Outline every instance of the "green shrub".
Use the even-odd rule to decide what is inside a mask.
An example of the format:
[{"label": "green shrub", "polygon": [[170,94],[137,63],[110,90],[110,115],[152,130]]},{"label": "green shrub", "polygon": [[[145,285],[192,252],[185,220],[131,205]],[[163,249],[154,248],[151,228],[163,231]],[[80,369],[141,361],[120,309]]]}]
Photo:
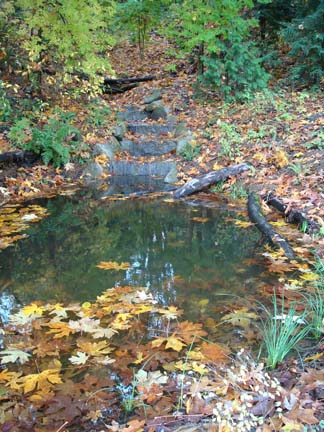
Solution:
[{"label": "green shrub", "polygon": [[15,123],[10,130],[9,136],[11,140],[26,150],[31,150],[41,156],[45,164],[53,163],[53,165],[57,167],[68,162],[72,151],[76,148],[80,134],[79,130],[70,123],[74,117],[74,113],[61,113],[48,119],[48,123],[44,125],[42,129],[31,127],[29,119],[23,118]]},{"label": "green shrub", "polygon": [[220,141],[221,149],[220,156],[227,157],[233,159],[241,154],[240,146],[242,145],[242,137],[237,130],[235,125],[221,121],[218,124],[221,131],[221,136]]},{"label": "green shrub", "polygon": [[97,101],[90,106],[91,114],[87,117],[86,122],[96,128],[98,128],[104,125],[107,120],[107,116],[111,114],[111,110],[109,106],[104,105],[100,105],[100,101]]},{"label": "green shrub", "polygon": [[191,143],[187,143],[181,151],[180,154],[182,157],[189,161],[193,160],[194,158],[198,156],[201,150],[201,146],[196,144],[197,145],[189,144]]},{"label": "green shrub", "polygon": [[6,88],[4,82],[0,80],[0,122],[6,122],[10,120],[13,114],[13,109],[11,105],[10,101],[7,95]]},{"label": "green shrub", "polygon": [[254,93],[267,87],[267,83],[269,76],[263,68],[261,64],[262,60],[256,47],[252,42],[244,41],[239,37],[236,37],[224,42],[222,50],[218,54],[213,54],[208,57],[203,57],[203,62],[207,69],[200,78],[203,83],[217,90],[221,97],[228,102],[235,100],[242,102],[252,99]]},{"label": "green shrub", "polygon": [[158,25],[160,21],[163,9],[163,1],[149,0],[127,0],[124,2],[117,3],[117,9],[116,13],[117,23],[118,26],[127,30],[131,33],[137,44],[142,57],[144,55],[145,43],[148,38],[149,33],[153,27]]},{"label": "green shrub", "polygon": [[289,55],[295,60],[295,65],[291,69],[290,80],[305,83],[316,84],[320,83],[324,73],[324,22],[323,18],[324,12],[324,5],[323,1],[316,0],[311,2],[303,2],[299,1],[296,6],[299,16],[286,26],[282,32],[283,38],[290,46],[290,50]]},{"label": "green shrub", "polygon": [[28,138],[28,131],[31,132],[31,123],[29,118],[24,117],[20,119],[15,121],[14,125],[10,128],[9,135],[10,140],[12,141],[20,147],[23,147],[24,144]]},{"label": "green shrub", "polygon": [[173,37],[179,49],[179,55],[188,55],[196,67],[199,81],[211,87],[227,100],[236,99],[242,101],[249,99],[254,92],[266,87],[269,75],[262,68],[260,55],[254,43],[246,41],[251,38],[250,29],[257,26],[257,20],[249,18],[248,12],[253,6],[253,0],[220,0],[216,2],[206,1],[202,2],[186,1],[173,3],[169,10],[172,16],[171,24],[167,27],[169,36]]}]

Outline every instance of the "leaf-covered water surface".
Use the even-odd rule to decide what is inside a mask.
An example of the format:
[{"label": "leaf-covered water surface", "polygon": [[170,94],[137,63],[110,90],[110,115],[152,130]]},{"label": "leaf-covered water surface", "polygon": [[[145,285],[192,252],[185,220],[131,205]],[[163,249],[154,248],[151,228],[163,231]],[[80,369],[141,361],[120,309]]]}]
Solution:
[{"label": "leaf-covered water surface", "polygon": [[[235,214],[231,212],[154,200],[138,200],[99,202],[81,194],[77,197],[65,197],[47,202],[48,217],[29,230],[27,238],[1,253],[1,280],[6,289],[2,296],[4,328],[3,349],[0,353],[2,366],[0,377],[2,408],[0,412],[1,421],[9,431],[101,430],[108,425],[114,430],[119,430],[117,424],[128,423],[127,430],[142,430],[143,421],[174,413],[177,408],[189,415],[218,416],[217,401],[221,394],[230,400],[230,421],[239,429],[243,420],[257,427],[263,416],[255,415],[242,404],[246,414],[241,416],[234,390],[238,380],[244,381],[247,393],[271,385],[264,382],[260,367],[240,360],[239,370],[247,375],[228,375],[225,382],[220,383],[215,367],[222,368],[225,374],[234,342],[229,335],[236,327],[236,347],[257,340],[259,336],[252,324],[257,318],[250,301],[269,281],[260,253],[259,234],[252,226],[241,227],[233,222]],[[235,306],[237,299],[243,297],[246,306]],[[273,382],[274,389],[279,392],[279,383]]]}]

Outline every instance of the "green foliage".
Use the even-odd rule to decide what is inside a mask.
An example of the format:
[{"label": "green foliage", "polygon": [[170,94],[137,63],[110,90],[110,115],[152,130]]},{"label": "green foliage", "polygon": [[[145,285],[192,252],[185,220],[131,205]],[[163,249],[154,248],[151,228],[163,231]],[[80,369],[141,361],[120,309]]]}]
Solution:
[{"label": "green foliage", "polygon": [[29,118],[23,117],[15,122],[13,126],[10,128],[9,135],[10,140],[12,141],[20,147],[22,147],[24,143],[28,140],[28,133],[31,129],[31,125],[30,120]]},{"label": "green foliage", "polygon": [[88,107],[88,108],[91,113],[87,118],[86,121],[91,125],[96,128],[98,128],[104,126],[104,125],[107,120],[107,116],[109,116],[112,112],[109,106],[105,105],[104,106],[100,100],[96,100],[92,105]]},{"label": "green foliage", "polygon": [[324,291],[324,261],[319,257],[317,257],[316,260],[314,267],[316,273],[318,274],[319,278],[316,284],[316,285],[319,289]]},{"label": "green foliage", "polygon": [[0,122],[4,122],[9,121],[13,113],[13,109],[12,108],[11,103],[7,95],[5,83],[4,82],[0,80]]},{"label": "green foliage", "polygon": [[69,123],[74,117],[74,113],[65,113],[61,112],[54,116],[49,118],[48,123],[44,125],[42,129],[32,127],[28,118],[23,118],[19,120],[11,127],[9,135],[10,139],[26,150],[31,150],[42,157],[45,164],[53,162],[54,166],[59,166],[68,162],[71,154],[78,144],[77,141],[72,142],[72,139],[79,138],[80,134],[79,130]]},{"label": "green foliage", "polygon": [[207,1],[195,2],[185,0],[174,4],[171,8],[174,17],[169,28],[169,34],[174,38],[180,49],[180,54],[195,54],[198,72],[201,81],[219,92],[226,100],[237,99],[243,101],[250,98],[254,92],[265,87],[267,82],[268,76],[262,68],[258,51],[253,43],[246,40],[249,35],[249,29],[257,24],[256,20],[244,17],[243,11],[253,7],[253,1],[247,0],[237,0],[229,2],[225,0],[214,2]]},{"label": "green foliage", "polygon": [[137,43],[141,56],[144,56],[145,43],[148,37],[149,31],[160,22],[163,10],[163,1],[149,0],[128,0],[118,4],[116,16],[118,26],[122,29],[130,31]]},{"label": "green foliage", "polygon": [[198,156],[201,150],[201,146],[200,145],[187,143],[181,151],[180,154],[182,157],[189,161],[193,160],[194,158]]},{"label": "green foliage", "polygon": [[221,121],[219,122],[219,126],[221,130],[221,136],[220,140],[221,148],[221,156],[229,157],[232,159],[241,154],[240,147],[242,143],[242,138],[240,134],[237,130],[235,125]]},{"label": "green foliage", "polygon": [[306,142],[306,148],[311,148],[315,149],[324,150],[324,132],[323,127],[320,126],[320,128],[314,131],[313,135],[310,141]]},{"label": "green foliage", "polygon": [[248,192],[243,184],[239,182],[235,182],[237,183],[233,183],[230,187],[230,196],[232,199],[243,198],[247,198],[248,194]]},{"label": "green foliage", "polygon": [[273,297],[273,312],[263,306],[263,309],[266,314],[266,319],[262,321],[263,347],[267,355],[266,362],[269,368],[273,369],[293,350],[297,348],[298,343],[307,336],[311,329],[310,325],[306,325],[304,320],[306,313],[302,314],[301,316],[297,316],[296,310],[294,306],[290,306],[287,313],[285,313],[284,304],[279,309],[277,302],[276,296]]},{"label": "green foliage", "polygon": [[291,23],[287,24],[282,32],[284,39],[290,46],[290,51],[289,55],[294,58],[295,64],[291,70],[290,79],[294,81],[305,83],[316,84],[320,83],[324,73],[324,22],[323,18],[324,10],[324,2],[320,0],[306,1],[299,0],[295,6],[298,15]]},{"label": "green foliage", "polygon": [[254,13],[259,22],[260,34],[262,39],[265,40],[265,39],[269,40],[277,38],[279,33],[283,26],[285,22],[290,22],[294,18],[296,13],[295,8],[294,2],[290,0],[267,0],[263,1],[258,1],[254,8]]},{"label": "green foliage", "polygon": [[[114,11],[114,5],[113,0],[56,0],[49,2],[45,0],[6,0],[3,15],[8,24],[5,30],[7,38],[15,28],[15,35],[13,41],[16,51],[20,54],[16,67],[25,69],[30,78],[34,77],[38,86],[42,85],[42,80],[46,78],[49,84],[64,84],[72,79],[73,73],[77,72],[87,76],[89,80],[84,82],[89,86],[97,86],[105,73],[112,71],[107,57],[105,53],[113,41],[107,30],[108,25]],[[55,70],[55,77],[48,75],[43,71],[51,68]],[[26,57],[22,57],[21,49],[23,49]],[[101,73],[101,78],[98,78],[97,73]]]},{"label": "green foliage", "polygon": [[306,307],[308,311],[308,316],[312,333],[316,339],[322,338],[324,325],[323,326],[324,314],[324,292],[318,288],[314,293],[309,293],[304,295],[306,303]]},{"label": "green foliage", "polygon": [[201,77],[202,82],[216,89],[222,98],[229,102],[235,100],[242,102],[248,101],[253,98],[254,93],[262,89],[266,88],[269,75],[266,73],[261,64],[261,58],[255,44],[249,41],[245,41],[239,37],[233,38],[223,42],[223,46],[220,53],[210,55],[209,57],[203,57],[203,62],[207,69]]}]

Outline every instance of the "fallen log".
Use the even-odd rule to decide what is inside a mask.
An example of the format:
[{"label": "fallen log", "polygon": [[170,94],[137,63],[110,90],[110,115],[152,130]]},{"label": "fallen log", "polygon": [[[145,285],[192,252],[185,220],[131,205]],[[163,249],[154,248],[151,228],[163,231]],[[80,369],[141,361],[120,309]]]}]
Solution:
[{"label": "fallen log", "polygon": [[0,154],[0,164],[8,164],[13,163],[17,165],[18,166],[26,165],[28,166],[34,163],[39,157],[39,155],[38,155],[32,151],[28,150],[20,150],[16,151],[11,151]]},{"label": "fallen log", "polygon": [[129,78],[131,77],[117,78],[105,78],[104,81],[104,85],[116,85],[127,84],[143,82],[155,80],[158,77],[155,75],[148,75],[150,76],[139,77]]},{"label": "fallen log", "polygon": [[105,77],[103,85],[105,94],[106,93],[114,94],[115,93],[122,93],[132,89],[138,86],[138,83],[142,82],[151,81],[157,78],[154,74],[149,76],[129,78],[128,77],[122,78],[106,78]]},{"label": "fallen log", "polygon": [[279,198],[275,197],[274,193],[270,193],[262,196],[262,198],[266,204],[273,207],[279,211],[280,213],[284,214],[286,222],[298,225],[298,228],[303,228],[305,225],[305,231],[310,232],[319,228],[317,223],[309,219],[301,212],[295,209],[289,207],[285,204],[281,202]]},{"label": "fallen log", "polygon": [[116,85],[112,86],[105,86],[104,91],[105,94],[120,94],[132,89],[138,87],[138,84],[136,83],[132,84],[122,84],[119,86]]},{"label": "fallen log", "polygon": [[248,213],[251,220],[257,227],[266,237],[272,243],[276,245],[284,251],[285,255],[288,259],[294,259],[295,255],[293,251],[287,241],[281,235],[277,233],[274,229],[266,220],[262,212],[258,196],[254,193],[250,193],[248,197]]},{"label": "fallen log", "polygon": [[177,189],[174,193],[174,198],[181,198],[187,196],[200,191],[214,184],[227,179],[228,177],[237,175],[250,169],[250,165],[243,163],[236,165],[232,166],[215,171],[212,171],[204,175],[199,176],[191,180],[184,185]]}]

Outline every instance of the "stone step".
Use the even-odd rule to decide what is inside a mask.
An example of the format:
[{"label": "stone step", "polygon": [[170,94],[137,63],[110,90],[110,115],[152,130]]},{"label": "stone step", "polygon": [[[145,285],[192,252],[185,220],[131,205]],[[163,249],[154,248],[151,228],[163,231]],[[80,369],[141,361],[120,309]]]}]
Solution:
[{"label": "stone step", "polygon": [[101,181],[100,187],[101,186],[105,185],[105,187],[98,188],[97,183],[94,188],[95,192],[94,196],[97,199],[103,199],[110,196],[119,195],[127,196],[133,194],[139,195],[156,192],[167,192],[175,189],[175,185],[171,185],[164,182],[163,178],[155,178],[148,176],[113,176]]},{"label": "stone step", "polygon": [[138,134],[149,135],[153,135],[157,136],[169,133],[174,133],[176,130],[176,124],[172,122],[172,123],[163,124],[155,123],[136,123],[130,122],[127,126],[128,130],[133,133]]},{"label": "stone step", "polygon": [[145,176],[164,177],[168,175],[171,170],[176,170],[176,162],[171,160],[153,161],[148,162],[142,161],[133,160],[129,161],[121,160],[113,160],[109,162],[109,168],[111,173],[117,176]]},{"label": "stone step", "polygon": [[177,140],[150,140],[148,139],[135,141],[124,139],[121,142],[121,150],[127,151],[134,156],[153,156],[164,155],[176,150],[177,146]]},{"label": "stone step", "polygon": [[150,115],[139,107],[129,106],[125,106],[125,111],[119,112],[117,114],[117,119],[121,121],[139,121],[147,119]]}]

